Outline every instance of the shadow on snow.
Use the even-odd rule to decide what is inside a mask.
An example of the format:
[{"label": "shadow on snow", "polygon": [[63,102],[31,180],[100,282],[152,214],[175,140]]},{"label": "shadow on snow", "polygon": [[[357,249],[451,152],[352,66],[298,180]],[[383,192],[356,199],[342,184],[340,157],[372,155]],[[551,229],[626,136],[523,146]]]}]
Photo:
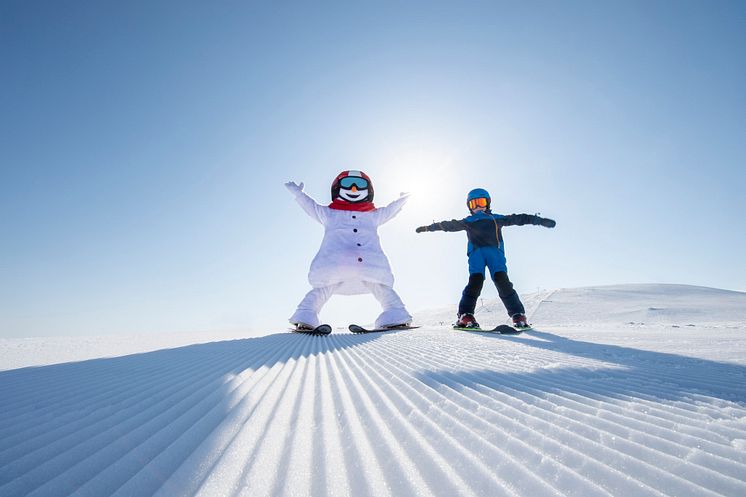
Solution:
[{"label": "shadow on snow", "polygon": [[478,334],[491,339],[516,342],[529,347],[565,354],[599,362],[575,366],[555,367],[527,372],[519,371],[515,373],[485,369],[460,372],[444,371],[431,371],[422,373],[421,379],[426,382],[445,380],[449,383],[455,381],[466,386],[483,383],[490,388],[499,388],[503,386],[528,385],[531,389],[556,393],[569,392],[585,395],[591,392],[607,398],[635,397],[666,400],[690,400],[698,395],[746,405],[746,367],[740,365],[684,356],[670,353],[643,350],[615,345],[595,343],[572,339],[534,329],[515,336]]},{"label": "shadow on snow", "polygon": [[305,358],[316,361],[335,351],[356,347],[378,339],[382,334],[335,334],[320,337],[287,332],[267,336],[200,344],[123,356],[12,370],[0,372],[0,495],[25,495],[36,490],[42,495],[67,495],[85,487],[84,493],[90,495],[110,495],[139,476],[134,493],[153,493],[191,455],[206,442],[208,456],[213,439],[234,428],[225,424],[237,411],[254,409],[260,399],[246,394],[247,382],[252,385],[276,366]]}]

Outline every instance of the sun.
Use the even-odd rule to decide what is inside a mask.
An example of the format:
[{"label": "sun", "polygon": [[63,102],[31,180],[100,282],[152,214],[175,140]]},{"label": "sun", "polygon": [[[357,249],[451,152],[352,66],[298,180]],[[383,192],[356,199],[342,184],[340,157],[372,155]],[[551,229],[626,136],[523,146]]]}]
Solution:
[{"label": "sun", "polygon": [[400,189],[394,194],[403,193],[408,193],[412,194],[407,206],[407,211],[432,211],[432,207],[438,204],[440,200],[452,190],[452,185],[456,175],[456,162],[452,155],[437,152],[433,150],[415,149],[410,149],[398,153],[388,161],[385,175],[382,179],[387,184]]}]

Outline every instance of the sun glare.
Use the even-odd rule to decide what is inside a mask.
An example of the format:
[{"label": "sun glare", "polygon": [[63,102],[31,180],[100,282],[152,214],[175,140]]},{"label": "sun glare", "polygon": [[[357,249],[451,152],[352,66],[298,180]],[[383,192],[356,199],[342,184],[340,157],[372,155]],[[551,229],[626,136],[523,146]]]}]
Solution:
[{"label": "sun glare", "polygon": [[406,192],[412,195],[407,207],[408,211],[431,211],[449,191],[456,176],[456,167],[455,160],[451,154],[439,153],[435,151],[411,150],[396,155],[387,163],[387,171],[382,182],[391,187],[399,189],[394,193]]}]

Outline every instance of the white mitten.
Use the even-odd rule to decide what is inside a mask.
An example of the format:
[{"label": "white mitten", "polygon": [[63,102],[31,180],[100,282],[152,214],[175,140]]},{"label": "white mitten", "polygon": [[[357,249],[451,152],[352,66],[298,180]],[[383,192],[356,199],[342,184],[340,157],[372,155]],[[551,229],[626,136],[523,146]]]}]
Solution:
[{"label": "white mitten", "polygon": [[296,196],[302,193],[304,185],[303,181],[299,184],[295,184],[297,183],[290,181],[292,182],[289,182],[285,183],[286,188],[292,193]]}]

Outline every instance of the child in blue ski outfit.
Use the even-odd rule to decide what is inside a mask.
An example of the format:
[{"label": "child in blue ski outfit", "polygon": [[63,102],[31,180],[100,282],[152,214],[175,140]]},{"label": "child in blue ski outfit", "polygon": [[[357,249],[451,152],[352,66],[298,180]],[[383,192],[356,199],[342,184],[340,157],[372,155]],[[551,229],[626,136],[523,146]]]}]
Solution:
[{"label": "child in blue ski outfit", "polygon": [[489,194],[486,190],[479,188],[468,192],[467,203],[470,213],[469,217],[459,220],[444,221],[416,228],[416,232],[435,231],[444,231],[449,232],[466,231],[468,239],[467,249],[469,272],[468,284],[463,291],[459,305],[457,327],[480,328],[473,315],[485,278],[485,267],[489,268],[490,274],[496,286],[501,299],[516,328],[529,328],[523,304],[508,277],[502,232],[502,227],[507,226],[532,224],[552,228],[557,224],[554,220],[527,214],[513,214],[509,215],[493,214],[490,209],[491,199]]}]

